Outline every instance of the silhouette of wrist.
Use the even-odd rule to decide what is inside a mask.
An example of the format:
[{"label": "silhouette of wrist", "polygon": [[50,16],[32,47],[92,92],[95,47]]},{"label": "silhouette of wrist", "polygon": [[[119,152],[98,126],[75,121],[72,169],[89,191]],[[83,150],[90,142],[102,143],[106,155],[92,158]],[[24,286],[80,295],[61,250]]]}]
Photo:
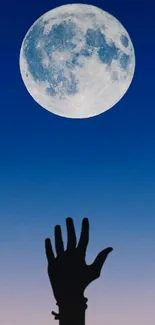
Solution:
[{"label": "silhouette of wrist", "polygon": [[87,303],[88,299],[84,297],[79,299],[75,299],[75,296],[74,299],[73,299],[69,301],[67,300],[60,303],[57,302],[56,305],[58,305],[59,311],[59,313],[55,313],[54,310],[52,313],[55,317],[56,320],[59,320],[59,324],[62,325],[84,325],[85,323],[85,311],[87,308]]}]

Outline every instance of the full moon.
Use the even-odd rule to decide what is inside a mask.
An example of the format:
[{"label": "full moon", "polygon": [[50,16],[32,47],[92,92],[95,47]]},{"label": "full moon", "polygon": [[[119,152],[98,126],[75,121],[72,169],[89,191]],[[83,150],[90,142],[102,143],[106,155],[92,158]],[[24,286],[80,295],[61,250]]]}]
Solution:
[{"label": "full moon", "polygon": [[93,5],[79,4],[70,4],[61,6],[49,11],[43,15],[31,26],[23,40],[20,51],[20,70],[23,81],[29,93],[38,104],[47,110],[59,116],[70,118],[89,118],[101,114],[114,106],[124,95],[127,91],[132,81],[135,69],[135,55],[133,46],[129,34],[119,21],[110,14]]}]

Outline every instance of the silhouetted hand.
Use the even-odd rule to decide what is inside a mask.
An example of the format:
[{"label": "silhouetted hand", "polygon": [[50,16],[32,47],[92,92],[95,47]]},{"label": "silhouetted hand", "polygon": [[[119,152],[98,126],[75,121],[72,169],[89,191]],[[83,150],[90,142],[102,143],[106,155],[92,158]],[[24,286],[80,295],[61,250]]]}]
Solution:
[{"label": "silhouetted hand", "polygon": [[82,228],[80,238],[78,245],[77,244],[76,236],[73,221],[71,218],[67,218],[66,221],[68,239],[67,244],[67,249],[65,250],[62,238],[61,227],[58,225],[55,226],[55,246],[57,255],[55,258],[50,239],[48,237],[45,241],[46,254],[48,262],[48,273],[51,284],[55,298],[58,304],[59,305],[65,301],[72,301],[79,298],[83,296],[84,291],[89,284],[100,276],[101,270],[104,263],[108,255],[113,249],[110,247],[105,249],[98,254],[94,261],[91,265],[87,265],[85,261],[86,249],[88,244],[89,238],[89,222],[87,218],[84,218],[82,222]]}]

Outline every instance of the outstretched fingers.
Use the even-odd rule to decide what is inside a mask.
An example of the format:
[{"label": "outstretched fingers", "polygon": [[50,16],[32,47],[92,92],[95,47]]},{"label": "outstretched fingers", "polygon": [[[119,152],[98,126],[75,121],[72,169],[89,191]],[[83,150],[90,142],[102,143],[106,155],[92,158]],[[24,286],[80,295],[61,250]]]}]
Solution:
[{"label": "outstretched fingers", "polygon": [[45,241],[45,250],[48,263],[49,263],[53,262],[54,258],[54,253],[52,247],[52,246],[50,238],[46,238]]},{"label": "outstretched fingers", "polygon": [[86,252],[87,247],[89,239],[89,222],[88,218],[84,218],[82,221],[82,226],[81,233],[79,241],[78,246],[77,248],[85,254]]}]

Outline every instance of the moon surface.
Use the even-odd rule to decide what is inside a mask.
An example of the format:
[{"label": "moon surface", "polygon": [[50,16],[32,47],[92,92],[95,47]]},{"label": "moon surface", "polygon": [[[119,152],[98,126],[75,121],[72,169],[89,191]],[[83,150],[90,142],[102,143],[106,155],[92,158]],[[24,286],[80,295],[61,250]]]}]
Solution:
[{"label": "moon surface", "polygon": [[114,106],[124,95],[128,89],[132,81],[135,69],[135,55],[133,46],[129,34],[118,20],[110,14],[95,6],[83,4],[70,4],[61,6],[49,11],[40,17],[29,29],[22,43],[20,51],[20,70],[23,81],[29,93],[37,103],[47,110],[59,116],[70,118],[89,118],[101,114]]}]

